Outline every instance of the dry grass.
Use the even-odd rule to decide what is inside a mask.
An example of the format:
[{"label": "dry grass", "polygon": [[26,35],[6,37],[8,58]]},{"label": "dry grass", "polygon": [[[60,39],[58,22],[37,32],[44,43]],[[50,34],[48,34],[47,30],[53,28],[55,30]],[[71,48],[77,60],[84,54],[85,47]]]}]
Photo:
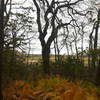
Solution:
[{"label": "dry grass", "polygon": [[99,93],[97,88],[90,85],[86,87],[82,87],[80,82],[73,83],[68,81],[68,80],[63,79],[58,76],[57,77],[51,78],[52,77],[48,78],[39,80],[35,82],[29,82],[21,81],[23,80],[13,82],[8,85],[3,92],[4,98],[4,100],[100,100],[100,97],[96,95],[98,94],[96,93]]}]

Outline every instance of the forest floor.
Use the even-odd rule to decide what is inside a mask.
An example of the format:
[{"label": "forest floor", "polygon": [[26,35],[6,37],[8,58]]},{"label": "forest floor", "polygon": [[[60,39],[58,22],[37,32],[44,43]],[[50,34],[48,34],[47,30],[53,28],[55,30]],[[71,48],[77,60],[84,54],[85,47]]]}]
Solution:
[{"label": "forest floor", "polygon": [[59,75],[55,77],[48,77],[41,79],[40,79],[33,81],[29,81],[19,80],[14,81],[9,84],[8,85],[4,90],[3,92],[4,98],[4,100],[100,100],[100,88],[98,88],[92,84],[88,82],[79,81],[73,82],[70,81],[66,79],[62,78]]}]

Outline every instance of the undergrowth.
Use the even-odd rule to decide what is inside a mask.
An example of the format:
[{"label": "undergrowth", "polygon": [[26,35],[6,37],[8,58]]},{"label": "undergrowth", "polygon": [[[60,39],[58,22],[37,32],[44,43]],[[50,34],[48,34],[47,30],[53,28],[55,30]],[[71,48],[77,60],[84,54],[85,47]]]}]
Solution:
[{"label": "undergrowth", "polygon": [[99,89],[98,89],[94,86],[87,83],[79,82],[71,82],[65,79],[61,78],[58,76],[56,77],[51,78],[53,77],[51,77],[34,81],[29,82],[21,80],[13,82],[9,84],[8,85],[4,90],[3,92],[4,100],[100,100],[99,91],[100,93]]}]

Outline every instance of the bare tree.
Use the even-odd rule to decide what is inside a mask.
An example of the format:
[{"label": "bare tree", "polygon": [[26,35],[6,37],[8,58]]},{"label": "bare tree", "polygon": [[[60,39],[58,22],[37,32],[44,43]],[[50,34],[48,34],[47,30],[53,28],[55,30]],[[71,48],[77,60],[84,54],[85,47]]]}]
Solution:
[{"label": "bare tree", "polygon": [[[82,16],[84,15],[86,15],[80,12],[75,9],[74,10],[74,6],[78,4],[80,2],[84,0],[78,0],[73,2],[72,0],[65,0],[61,1],[55,0],[33,0],[35,6],[37,11],[37,23],[38,27],[39,37],[41,43],[42,49],[43,67],[45,73],[49,74],[50,72],[49,68],[50,68],[49,64],[50,52],[50,48],[51,44],[57,36],[57,34],[62,27],[70,26],[73,23],[71,22],[75,23],[75,21],[73,17],[73,16],[77,14]],[[61,19],[62,14],[64,17],[65,10],[67,14],[65,14],[70,16],[70,20],[67,19],[66,22],[62,17]],[[46,42],[45,39],[48,34],[50,35],[48,39],[47,40]],[[42,13],[42,19],[41,16],[41,11]],[[41,7],[42,5],[42,9]]]}]

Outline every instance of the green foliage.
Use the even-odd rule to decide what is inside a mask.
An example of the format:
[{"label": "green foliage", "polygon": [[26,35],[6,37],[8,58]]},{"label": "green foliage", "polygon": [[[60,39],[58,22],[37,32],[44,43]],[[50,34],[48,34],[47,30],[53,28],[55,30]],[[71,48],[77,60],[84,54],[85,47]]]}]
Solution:
[{"label": "green foliage", "polygon": [[8,83],[6,82],[12,81],[10,80],[22,79],[26,79],[29,73],[30,73],[29,69],[26,65],[26,64],[23,63],[24,59],[24,54],[17,51],[14,51],[14,52],[11,50],[5,50],[4,53],[4,59],[5,59],[3,71],[3,77],[4,85]]},{"label": "green foliage", "polygon": [[80,78],[83,73],[84,73],[84,69],[83,62],[80,61],[80,59],[77,59],[74,57],[69,56],[65,62],[63,66],[65,68],[62,70],[66,71],[64,73],[65,75],[69,75],[70,77],[70,74],[73,78],[77,78],[76,77],[78,78],[79,76]]},{"label": "green foliage", "polygon": [[72,56],[68,56],[67,58],[59,61],[59,63],[55,63],[51,62],[51,73],[55,74],[59,74],[66,77],[66,76],[72,79],[81,78],[85,71],[84,65],[82,61],[80,59],[76,59],[76,58]]}]

